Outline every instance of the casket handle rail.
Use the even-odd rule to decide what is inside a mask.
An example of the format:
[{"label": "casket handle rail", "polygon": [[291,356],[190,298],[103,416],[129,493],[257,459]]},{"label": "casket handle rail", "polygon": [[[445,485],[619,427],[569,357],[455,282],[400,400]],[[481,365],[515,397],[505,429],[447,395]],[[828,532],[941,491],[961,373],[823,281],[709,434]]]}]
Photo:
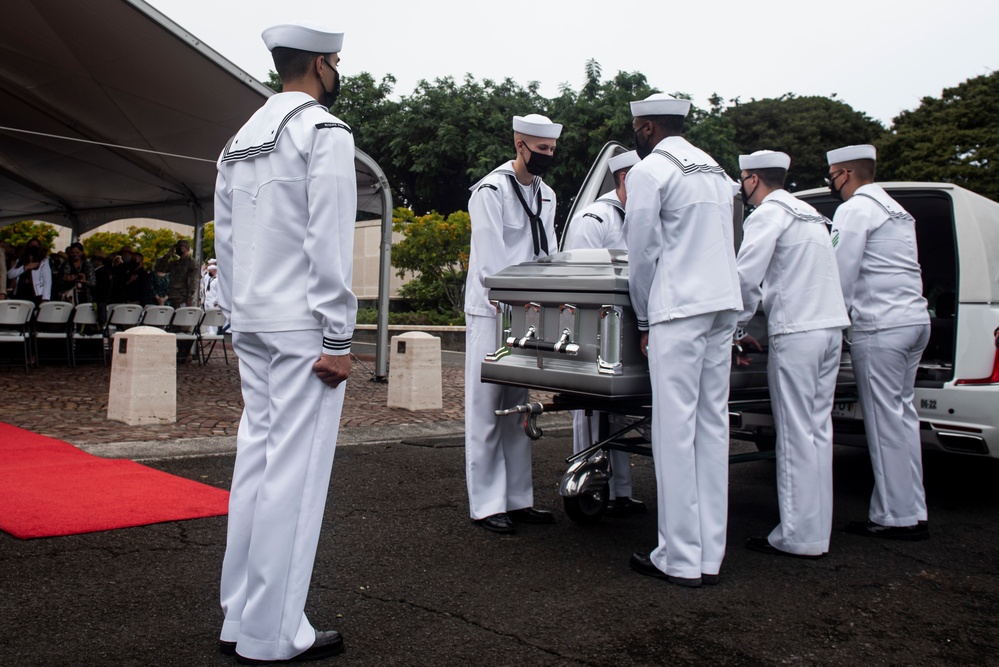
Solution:
[{"label": "casket handle rail", "polygon": [[611,305],[605,305],[600,308],[599,315],[598,356],[598,373],[606,375],[623,375],[622,348],[622,321],[623,311],[619,306]]},{"label": "casket handle rail", "polygon": [[490,362],[495,362],[510,354],[511,350],[503,344],[507,336],[511,333],[512,307],[508,304],[494,300],[490,300],[490,304],[497,310],[495,339],[497,348],[495,352],[486,355],[484,360]]},{"label": "casket handle rail", "polygon": [[552,352],[574,356],[578,355],[580,348],[578,344],[571,342],[571,332],[567,329],[563,330],[559,339],[556,343],[537,339],[534,327],[529,327],[525,336],[521,338],[511,337],[507,338],[506,343],[506,347],[534,350],[545,352]]},{"label": "casket handle rail", "polygon": [[506,348],[517,348],[537,351],[539,355],[538,366],[542,367],[541,352],[551,352],[573,356],[577,356],[581,347],[573,341],[576,324],[576,307],[571,304],[562,304],[559,309],[559,324],[560,332],[559,339],[554,342],[545,340],[542,329],[544,318],[545,308],[541,303],[531,302],[525,305],[525,319],[526,331],[522,337],[510,336],[505,339],[504,343]]}]

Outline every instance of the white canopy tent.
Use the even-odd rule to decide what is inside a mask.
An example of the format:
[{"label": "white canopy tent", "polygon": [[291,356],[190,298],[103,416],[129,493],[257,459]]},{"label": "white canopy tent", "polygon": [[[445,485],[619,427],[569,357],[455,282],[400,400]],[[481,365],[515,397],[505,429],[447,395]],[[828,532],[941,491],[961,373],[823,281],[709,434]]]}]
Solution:
[{"label": "white canopy tent", "polygon": [[[142,0],[4,0],[0,25],[0,226],[23,220],[41,220],[72,228],[74,238],[108,221],[145,216],[195,227],[196,255],[200,257],[202,224],[212,219],[216,156],[227,141],[272,91]],[[355,155],[360,219],[382,218],[376,377],[387,377],[387,322],[392,203],[389,185],[377,163],[359,150]]]}]

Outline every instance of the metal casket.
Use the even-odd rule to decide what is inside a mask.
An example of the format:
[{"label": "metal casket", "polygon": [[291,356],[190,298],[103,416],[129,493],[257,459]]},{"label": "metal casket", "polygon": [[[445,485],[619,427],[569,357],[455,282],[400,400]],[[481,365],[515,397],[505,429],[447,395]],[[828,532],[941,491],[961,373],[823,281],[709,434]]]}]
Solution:
[{"label": "metal casket", "polygon": [[640,349],[636,318],[630,304],[627,256],[624,250],[589,249],[558,253],[538,261],[511,266],[485,280],[492,301],[497,304],[497,351],[482,362],[482,381],[598,397],[623,398],[650,396],[651,388],[647,359]]}]

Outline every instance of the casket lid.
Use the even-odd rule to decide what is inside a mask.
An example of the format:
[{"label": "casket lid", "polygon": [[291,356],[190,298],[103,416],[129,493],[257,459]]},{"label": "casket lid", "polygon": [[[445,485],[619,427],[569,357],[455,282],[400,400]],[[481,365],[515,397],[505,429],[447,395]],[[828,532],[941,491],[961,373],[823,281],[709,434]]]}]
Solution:
[{"label": "casket lid", "polygon": [[485,279],[485,286],[491,289],[507,289],[549,291],[628,292],[628,271],[627,254],[625,250],[595,249],[582,249],[556,253],[534,262],[528,262],[511,266]]}]

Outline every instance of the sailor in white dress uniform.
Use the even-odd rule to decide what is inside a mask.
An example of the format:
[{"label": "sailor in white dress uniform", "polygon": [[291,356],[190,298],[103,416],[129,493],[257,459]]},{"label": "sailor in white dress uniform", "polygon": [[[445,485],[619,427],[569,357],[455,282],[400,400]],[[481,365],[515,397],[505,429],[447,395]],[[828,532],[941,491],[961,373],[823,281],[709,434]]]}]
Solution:
[{"label": "sailor in white dress uniform", "polygon": [[356,193],[353,140],[350,128],[327,111],[338,88],[337,64],[343,36],[308,22],[270,27],[262,34],[286,91],[270,97],[229,142],[219,159],[215,202],[219,305],[231,326],[240,368],[244,409],[238,432],[220,591],[225,617],[218,645],[224,653],[235,653],[238,661],[319,659],[343,651],[343,640],[336,631],[315,631],[304,612],[325,506],[350,361],[349,354],[356,313],[356,299],[351,289]]},{"label": "sailor in white dress uniform", "polygon": [[638,154],[646,157],[628,173],[626,227],[629,267],[629,290],[643,346],[646,342],[653,390],[652,445],[658,492],[658,546],[651,554],[633,553],[631,567],[640,573],[690,587],[717,582],[725,551],[727,523],[729,426],[728,413],[732,337],[742,305],[734,251],[733,212],[734,183],[714,159],[679,136],[691,102],[656,93],[645,100],[631,102]]},{"label": "sailor in white dress uniform", "polygon": [[768,376],[770,393],[777,434],[776,451],[780,522],[767,537],[751,537],[745,546],[756,551],[811,557],[820,557],[828,552],[832,518],[832,408],[842,345],[842,330],[850,324],[843,300],[837,264],[827,225],[829,220],[782,188],[791,159],[783,152],[759,151],[739,157],[744,202],[756,208],[744,222],[744,235],[737,259],[743,304],[735,337],[745,347],[761,348],[758,342],[744,331],[761,301],[767,316],[769,345]]},{"label": "sailor in white dress uniform", "polygon": [[[568,224],[562,246],[563,251],[594,248],[626,249],[625,230],[624,226],[626,198],[625,178],[631,167],[638,163],[637,151],[627,151],[612,157],[608,162],[608,168],[614,180],[615,189],[600,196],[594,202],[577,213]],[[609,488],[610,501],[607,510],[608,514],[642,514],[648,511],[644,503],[632,497],[632,478],[628,452],[610,450],[611,473]],[[573,410],[572,414],[573,422],[573,450],[577,453],[591,446],[599,435],[600,411],[593,411],[588,419],[584,410]]]},{"label": "sailor in white dress uniform", "polygon": [[923,295],[914,219],[875,182],[876,148],[870,145],[842,147],[828,152],[830,190],[844,200],[834,215],[832,235],[845,302],[852,320],[851,355],[875,479],[867,522],[850,522],[846,531],[866,536],[909,540],[928,539],[927,512],[923,483],[919,419],[914,404],[914,387],[918,364],[929,339],[930,326],[927,302]]},{"label": "sailor in white dress uniform", "polygon": [[539,114],[512,118],[517,159],[502,164],[474,185],[469,203],[471,226],[471,246],[465,294],[466,332],[465,392],[466,476],[471,518],[486,530],[502,533],[514,532],[513,520],[528,523],[553,523],[551,512],[534,509],[530,441],[523,429],[519,415],[497,417],[493,411],[528,402],[529,390],[481,382],[481,364],[485,356],[497,350],[497,309],[489,300],[484,280],[509,266],[538,259],[556,251],[554,230],[555,194],[541,179],[550,165],[562,126]]}]

